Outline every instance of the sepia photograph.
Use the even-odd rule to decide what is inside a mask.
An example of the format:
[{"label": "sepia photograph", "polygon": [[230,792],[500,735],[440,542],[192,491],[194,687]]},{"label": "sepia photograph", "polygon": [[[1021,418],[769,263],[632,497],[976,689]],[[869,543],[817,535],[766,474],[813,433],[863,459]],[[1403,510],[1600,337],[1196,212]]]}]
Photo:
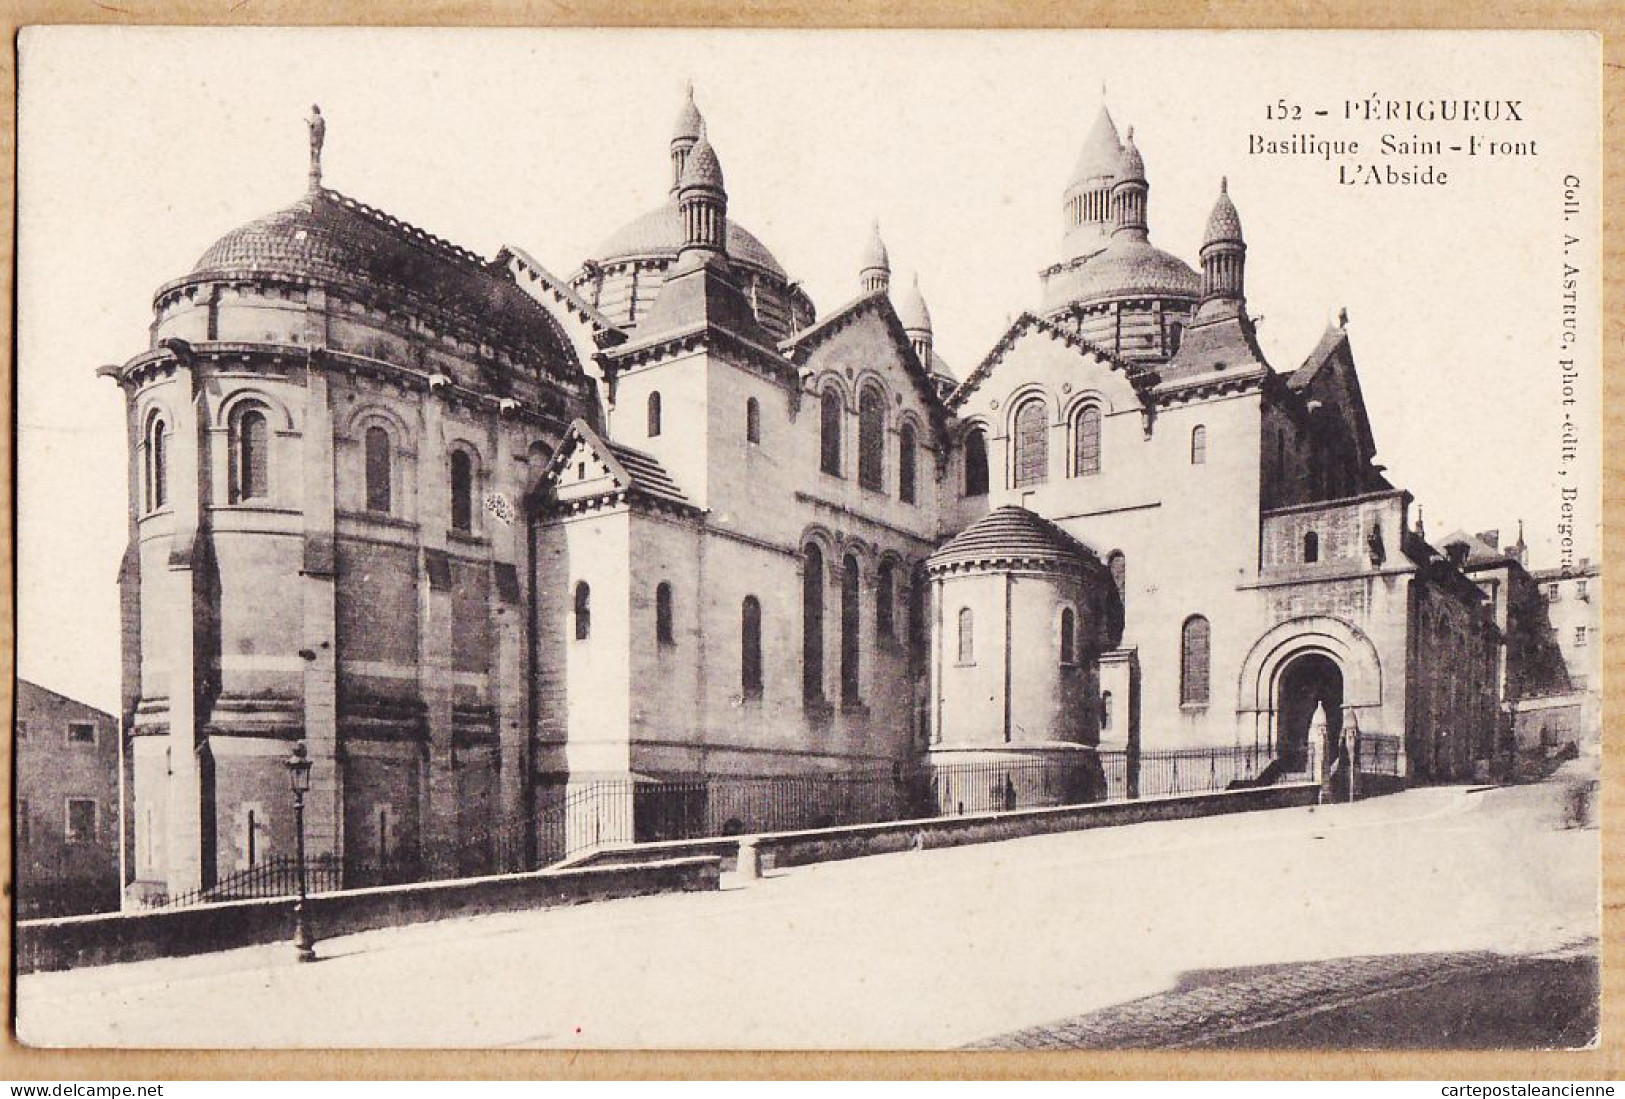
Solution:
[{"label": "sepia photograph", "polygon": [[1602,47],[1582,32],[563,30],[25,27],[19,46],[16,421],[17,668],[12,819],[14,1034],[26,1046],[100,1049],[1055,1050],[1580,1050],[1598,1043],[1602,725]]}]

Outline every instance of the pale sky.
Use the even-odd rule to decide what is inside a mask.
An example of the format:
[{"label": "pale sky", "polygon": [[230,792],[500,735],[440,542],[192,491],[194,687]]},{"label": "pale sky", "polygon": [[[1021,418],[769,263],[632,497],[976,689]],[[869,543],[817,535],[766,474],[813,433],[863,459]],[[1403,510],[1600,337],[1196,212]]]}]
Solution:
[{"label": "pale sky", "polygon": [[[119,678],[116,573],[127,535],[123,395],[93,371],[146,349],[153,290],[186,272],[219,235],[297,200],[305,184],[309,104],[319,102],[327,119],[326,184],[487,256],[511,242],[565,277],[620,225],[666,198],[667,140],[689,78],[727,176],[731,215],[758,235],[826,313],[857,294],[857,257],[877,216],[899,280],[919,271],[941,353],[961,376],[989,351],[1011,316],[1039,304],[1038,270],[1059,258],[1061,191],[1103,94],[1120,127],[1133,125],[1149,176],[1152,242],[1193,264],[1220,175],[1227,175],[1248,237],[1247,295],[1267,358],[1282,371],[1297,366],[1339,306],[1344,308],[1382,463],[1424,506],[1429,535],[1525,524],[1536,567],[1556,562],[1557,485],[1582,479],[1577,555],[1596,557],[1599,544],[1598,251],[1600,169],[1597,45],[1589,36],[1492,33],[818,32],[30,29],[23,39],[20,137],[18,542],[20,675],[116,712]],[[1531,158],[1445,158],[1445,187],[1343,187],[1322,159],[1248,155],[1248,135],[1355,138],[1370,147],[1385,130],[1400,138],[1492,136],[1537,142]],[[1564,229],[1583,239],[1568,256],[1582,268],[1578,465],[1560,482],[1558,360]],[[1344,123],[1343,102],[1375,94],[1382,99],[1521,99],[1522,124]],[[1266,122],[1265,106],[1284,96],[1305,106],[1302,123]],[[1562,221],[1563,177],[1579,175],[1582,217]],[[1374,158],[1404,169],[1413,158]]]}]

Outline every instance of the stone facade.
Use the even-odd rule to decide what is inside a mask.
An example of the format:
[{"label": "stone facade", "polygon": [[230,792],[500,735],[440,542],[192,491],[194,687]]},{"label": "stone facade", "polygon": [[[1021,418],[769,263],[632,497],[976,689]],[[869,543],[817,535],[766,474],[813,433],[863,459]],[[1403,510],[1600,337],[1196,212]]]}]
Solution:
[{"label": "stone facade", "polygon": [[119,908],[121,845],[127,835],[120,818],[119,785],[120,751],[118,718],[21,679],[15,697],[14,746],[14,851],[16,915],[23,919],[107,911]]},{"label": "stone facade", "polygon": [[[502,868],[552,820],[595,841],[661,836],[674,818],[725,829],[764,827],[766,806],[710,798],[708,781],[813,778],[863,782],[876,816],[903,810],[907,778],[953,757],[1243,746],[1276,752],[1304,743],[1308,713],[1323,703],[1337,732],[1395,738],[1402,772],[1455,778],[1488,751],[1496,628],[1477,589],[1423,538],[1406,494],[1382,477],[1345,326],[1335,324],[1297,370],[1279,373],[1263,359],[1246,309],[1242,223],[1222,183],[1199,252],[1200,270],[1150,245],[1145,164],[1102,110],[1063,201],[1063,259],[1043,273],[1043,306],[1018,318],[978,365],[956,380],[932,348],[931,319],[917,283],[892,297],[888,251],[875,232],[855,272],[853,299],[822,317],[764,244],[734,222],[720,160],[690,99],[672,137],[666,204],[630,224],[566,281],[515,247],[487,261],[322,186],[316,130],[309,191],[294,206],[230,233],[156,297],[151,348],[114,370],[129,408],[130,549],[122,576],[136,896],[208,887],[292,845],[282,758],[301,736],[317,761],[307,825],[313,852],[343,860],[349,880]],[[994,545],[973,565],[952,558],[955,541],[1015,508],[1054,534],[1041,561]],[[634,791],[610,810],[577,811],[609,782]],[[956,660],[961,609],[976,618],[974,662]]]}]

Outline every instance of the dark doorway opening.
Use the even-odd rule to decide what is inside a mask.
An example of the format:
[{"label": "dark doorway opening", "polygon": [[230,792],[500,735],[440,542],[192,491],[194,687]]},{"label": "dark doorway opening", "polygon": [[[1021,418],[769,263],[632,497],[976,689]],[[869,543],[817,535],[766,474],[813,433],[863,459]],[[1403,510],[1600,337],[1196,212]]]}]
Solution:
[{"label": "dark doorway opening", "polygon": [[1277,697],[1277,751],[1287,770],[1300,771],[1307,767],[1311,732],[1317,709],[1324,708],[1326,728],[1323,742],[1315,746],[1322,760],[1336,760],[1341,737],[1343,716],[1343,683],[1341,671],[1336,662],[1323,654],[1309,653],[1292,659],[1280,673]]}]

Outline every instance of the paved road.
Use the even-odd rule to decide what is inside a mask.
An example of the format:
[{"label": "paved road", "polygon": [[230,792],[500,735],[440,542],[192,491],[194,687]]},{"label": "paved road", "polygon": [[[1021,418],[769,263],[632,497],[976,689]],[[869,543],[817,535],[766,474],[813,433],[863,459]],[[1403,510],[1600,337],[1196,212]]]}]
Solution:
[{"label": "paved road", "polygon": [[1356,1015],[1361,995],[1399,988],[1421,996],[1415,970],[1466,982],[1504,980],[1503,962],[1577,949],[1596,934],[1597,831],[1561,829],[1560,788],[1551,785],[1482,792],[1430,788],[1358,804],[1153,824],[803,867],[720,893],[633,899],[547,912],[500,915],[359,934],[322,943],[320,964],[295,967],[285,946],[24,977],[18,984],[19,1036],[41,1045],[343,1047],[951,1048],[986,1042],[1017,1047],[1018,1035],[1153,1003],[1201,1015],[1205,996],[1219,996],[1206,1027],[1100,1031],[1104,1044],[1243,1041],[1290,1044],[1314,1033],[1302,1011],[1281,1013],[1280,993],[1303,1007],[1337,1000]]},{"label": "paved road", "polygon": [[1597,945],[1593,938],[1540,957],[1510,956],[1485,951],[1360,957],[1185,976],[1178,989],[1073,1018],[1027,1028],[972,1044],[972,1048],[1053,1050],[1132,1048],[1452,1049],[1581,1048],[1595,1042],[1599,1023]]}]

